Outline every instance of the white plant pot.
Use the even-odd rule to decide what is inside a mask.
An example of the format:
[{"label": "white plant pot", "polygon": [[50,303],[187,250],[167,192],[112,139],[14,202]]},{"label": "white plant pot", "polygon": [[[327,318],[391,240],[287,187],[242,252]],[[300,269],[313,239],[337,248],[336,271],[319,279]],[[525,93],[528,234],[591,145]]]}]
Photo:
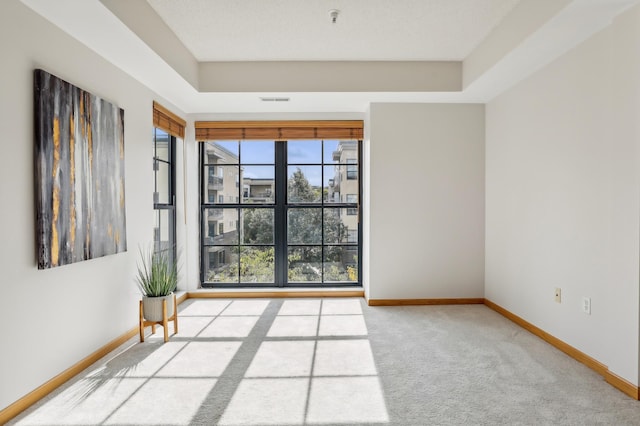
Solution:
[{"label": "white plant pot", "polygon": [[166,300],[167,306],[167,318],[172,317],[174,312],[173,293],[167,296],[153,297],[143,296],[143,308],[144,318],[149,321],[163,321],[163,301]]}]

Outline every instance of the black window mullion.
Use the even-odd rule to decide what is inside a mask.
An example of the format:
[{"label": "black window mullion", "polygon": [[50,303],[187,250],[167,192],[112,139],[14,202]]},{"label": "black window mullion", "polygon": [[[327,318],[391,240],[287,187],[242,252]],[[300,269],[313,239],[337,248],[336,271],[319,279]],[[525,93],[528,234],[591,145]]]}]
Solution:
[{"label": "black window mullion", "polygon": [[[204,183],[205,177],[204,175],[205,167],[208,163],[205,158],[205,143],[200,141],[199,146],[200,161],[199,174],[199,197],[201,201],[200,226],[200,236],[201,242],[200,246],[201,250],[200,261],[200,280],[201,286],[205,281],[205,273],[204,269],[205,261],[205,254],[207,250],[207,246],[205,244],[205,239],[204,226],[206,207],[202,202],[204,195]],[[206,178],[208,182],[208,176]]]},{"label": "black window mullion", "polygon": [[357,144],[358,158],[357,164],[358,176],[358,205],[357,210],[358,216],[358,235],[357,248],[358,252],[357,256],[358,266],[357,272],[358,270],[358,283],[363,283],[362,270],[362,238],[363,234],[362,227],[362,192],[363,188],[362,169],[362,143],[360,140]]},{"label": "black window mullion", "polygon": [[[171,205],[172,196],[174,193],[174,170],[173,161],[167,161],[154,157],[154,160],[156,167],[154,167],[154,173],[157,173],[159,170],[159,165],[163,164],[167,166],[169,177],[167,184],[168,188],[167,187],[169,202]],[[171,159],[171,152],[174,148],[173,139],[168,142],[169,146],[169,156]],[[154,187],[155,191],[158,192],[158,185],[157,178]]]},{"label": "black window mullion", "polygon": [[324,140],[322,140],[321,145],[321,179],[320,186],[321,222],[321,232],[320,236],[321,248],[321,255],[320,262],[321,274],[320,273],[321,280],[320,282],[323,286],[325,282],[324,271],[325,246],[324,217],[324,171],[325,167],[324,162]]},{"label": "black window mullion", "polygon": [[[238,271],[237,283],[240,285],[242,281],[241,279],[242,275],[241,273],[242,263],[242,235],[240,230],[241,220],[240,221],[242,212],[240,206],[236,210],[237,214],[236,227],[237,237],[237,241],[238,265],[237,271]],[[241,168],[240,163],[238,172],[239,176],[239,182],[242,183]],[[241,183],[238,188],[238,195],[242,196]],[[240,197],[237,201],[241,201]],[[241,155],[241,149],[239,154]]]},{"label": "black window mullion", "polygon": [[287,213],[287,157],[286,142],[275,141],[275,197],[274,220],[274,260],[275,272],[274,270],[275,285],[282,287],[286,285],[288,277],[287,270],[288,266],[287,237],[287,225],[286,221]]}]

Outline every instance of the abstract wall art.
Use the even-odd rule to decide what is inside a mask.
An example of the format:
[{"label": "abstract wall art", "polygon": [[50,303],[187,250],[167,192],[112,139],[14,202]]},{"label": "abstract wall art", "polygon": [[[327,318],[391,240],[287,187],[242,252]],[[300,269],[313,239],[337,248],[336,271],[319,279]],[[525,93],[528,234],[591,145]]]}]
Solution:
[{"label": "abstract wall art", "polygon": [[45,269],[126,251],[125,195],[124,190],[124,110],[115,105],[38,68],[34,73],[35,115],[35,169],[37,256],[38,269]]}]

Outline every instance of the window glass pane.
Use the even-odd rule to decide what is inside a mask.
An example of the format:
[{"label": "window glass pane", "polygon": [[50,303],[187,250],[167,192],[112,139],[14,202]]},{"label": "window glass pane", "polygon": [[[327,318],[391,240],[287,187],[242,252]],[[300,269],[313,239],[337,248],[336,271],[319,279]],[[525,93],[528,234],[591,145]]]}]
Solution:
[{"label": "window glass pane", "polygon": [[[345,194],[343,202],[351,204],[356,204],[357,206],[358,200],[358,194]],[[345,214],[348,216],[357,216],[358,214],[358,210],[355,206],[351,208],[345,209]],[[345,219],[345,221],[349,221],[351,223],[357,222],[357,218],[352,218],[350,219]]]},{"label": "window glass pane", "polygon": [[287,194],[287,201],[290,203],[319,203],[321,200],[321,192],[322,166],[290,166],[288,169]]},{"label": "window glass pane", "polygon": [[[334,153],[338,151],[338,147],[339,141],[335,140],[323,140],[323,160],[325,164],[330,164],[338,162],[334,160]],[[339,159],[339,153],[338,156]]]},{"label": "window glass pane", "polygon": [[206,247],[202,261],[205,274],[205,281],[210,282],[237,283],[239,270],[239,250],[237,246],[225,247]]},{"label": "window glass pane", "polygon": [[351,160],[357,160],[358,156],[358,142],[354,140],[345,140],[341,141],[324,141],[324,162],[327,164],[347,164]]},{"label": "window glass pane", "polygon": [[340,202],[340,173],[339,166],[324,166],[323,187],[323,200],[325,203]]},{"label": "window glass pane", "polygon": [[274,191],[275,189],[274,166],[242,166],[242,203],[274,203],[275,197]]},{"label": "window glass pane", "polygon": [[289,247],[288,252],[288,280],[291,282],[320,282],[322,279],[322,251],[321,247],[313,246],[315,247]]},{"label": "window glass pane", "polygon": [[274,141],[242,141],[240,147],[241,160],[242,164],[275,164],[275,158]]},{"label": "window glass pane", "polygon": [[289,164],[321,164],[322,160],[322,141],[318,140],[310,140],[306,141],[287,141],[287,156]]},{"label": "window glass pane", "polygon": [[172,160],[173,145],[176,139],[160,129],[154,128],[154,156],[153,160],[154,180],[154,187],[153,200],[155,211],[155,222],[153,239],[154,241],[154,250],[157,252],[166,252],[171,259],[175,259],[175,209],[169,207],[174,205],[173,191],[172,186],[172,178],[174,171]]},{"label": "window glass pane", "polygon": [[324,282],[337,281],[341,281],[358,282],[358,265],[357,246],[350,247],[344,246],[324,246]]},{"label": "window glass pane", "polygon": [[156,220],[154,234],[154,240],[156,243],[156,250],[167,250],[173,246],[173,211],[172,209],[156,209]]},{"label": "window glass pane", "polygon": [[324,208],[324,244],[335,244],[348,242],[348,238],[349,232],[355,230],[357,235],[358,224],[356,218],[355,219],[346,216],[343,212],[347,209],[331,208]]},{"label": "window glass pane", "polygon": [[318,208],[297,208],[295,209],[289,209],[287,218],[288,240],[289,244],[322,244],[322,209]]},{"label": "window glass pane", "polygon": [[349,180],[357,180],[358,178],[358,168],[355,159],[348,159],[348,164],[346,170],[346,179]]},{"label": "window glass pane", "polygon": [[204,166],[204,176],[205,182],[204,186],[203,202],[212,204],[227,203],[237,203],[236,199],[239,195],[239,166],[215,165],[217,166]]},{"label": "window glass pane", "polygon": [[274,239],[273,231],[274,229],[274,212],[272,208],[254,209],[245,208],[241,210],[242,235],[241,239],[243,244],[274,244]]},{"label": "window glass pane", "polygon": [[208,245],[213,244],[238,244],[238,238],[237,224],[238,216],[238,209],[234,208],[206,208],[204,211],[203,230],[202,232],[204,243]]},{"label": "window glass pane", "polygon": [[239,141],[217,141],[215,142],[206,142],[204,146],[204,162],[207,164],[239,164]]},{"label": "window glass pane", "polygon": [[158,204],[172,204],[174,201],[169,199],[170,183],[170,164],[158,161],[157,164],[155,173],[156,183],[156,190],[157,194],[155,197],[154,202]]},{"label": "window glass pane", "polygon": [[169,150],[170,146],[169,141],[169,135],[162,130],[155,128],[155,158],[168,162],[169,160]]},{"label": "window glass pane", "polygon": [[274,283],[274,247],[261,247],[241,246],[240,268],[241,276],[241,282],[246,283]]},{"label": "window glass pane", "polygon": [[346,200],[346,194],[355,194],[356,199],[353,203],[357,203],[357,197],[359,190],[359,183],[357,173],[357,165],[355,173],[350,173],[348,168],[352,166],[342,165],[338,165],[334,166],[324,166],[324,172],[323,195],[325,203],[340,203],[351,202]]}]

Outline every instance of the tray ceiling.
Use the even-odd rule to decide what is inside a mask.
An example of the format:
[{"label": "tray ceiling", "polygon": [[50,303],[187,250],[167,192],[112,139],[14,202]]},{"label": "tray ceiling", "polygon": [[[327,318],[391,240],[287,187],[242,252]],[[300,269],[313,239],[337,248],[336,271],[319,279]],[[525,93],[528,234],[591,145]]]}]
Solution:
[{"label": "tray ceiling", "polygon": [[[610,24],[617,16],[640,0],[229,0],[20,0],[26,5],[152,90],[183,113],[191,113],[197,119],[215,113],[232,120],[238,114],[269,114],[274,119],[320,113],[329,118],[361,117],[372,102],[486,103]],[[328,11],[334,8],[342,10],[335,25],[331,23]],[[261,98],[288,97],[290,102],[263,102]]]},{"label": "tray ceiling", "polygon": [[[147,0],[150,4],[198,61],[258,61],[291,60],[319,61],[336,60],[463,60],[509,12],[518,4],[520,0],[335,0],[308,1],[293,0]],[[330,9],[340,9],[336,24],[332,23],[329,14]]]}]

